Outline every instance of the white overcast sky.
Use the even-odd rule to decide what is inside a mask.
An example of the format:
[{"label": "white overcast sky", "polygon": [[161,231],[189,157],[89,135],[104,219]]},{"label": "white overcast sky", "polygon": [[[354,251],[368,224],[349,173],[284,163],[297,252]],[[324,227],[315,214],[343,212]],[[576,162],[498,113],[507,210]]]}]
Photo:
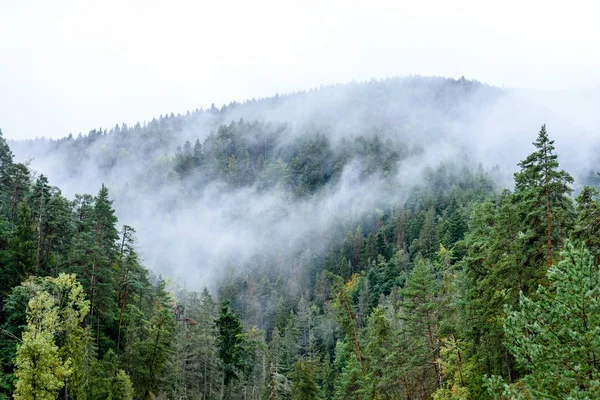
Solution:
[{"label": "white overcast sky", "polygon": [[499,86],[554,90],[599,88],[600,81],[600,1],[512,1],[457,0],[423,1],[321,1],[304,0],[190,1],[114,0],[92,1],[0,0],[0,127],[8,138],[47,136],[58,137],[124,122],[131,124],[172,112],[177,113],[201,107],[315,87],[323,84],[413,74],[472,78]]}]

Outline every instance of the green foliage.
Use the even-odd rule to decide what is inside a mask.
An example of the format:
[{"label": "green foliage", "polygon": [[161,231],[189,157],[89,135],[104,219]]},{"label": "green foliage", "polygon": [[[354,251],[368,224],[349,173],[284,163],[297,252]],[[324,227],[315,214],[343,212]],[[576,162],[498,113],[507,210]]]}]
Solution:
[{"label": "green foliage", "polygon": [[369,318],[365,334],[366,343],[365,352],[365,358],[367,366],[367,376],[365,380],[365,386],[362,390],[369,398],[380,399],[391,399],[398,395],[395,380],[397,363],[393,361],[394,343],[397,339],[389,315],[386,315],[386,310],[380,306],[373,310]]},{"label": "green foliage", "polygon": [[600,352],[600,272],[588,250],[581,246],[577,248],[572,243],[567,243],[560,262],[548,270],[548,286],[538,286],[534,299],[521,295],[519,309],[510,312],[504,324],[508,347],[515,356],[517,361],[528,373],[511,390],[521,392],[521,396],[528,396],[536,398],[568,398],[572,399],[597,398],[600,394],[600,363],[597,356]]},{"label": "green foliage", "polygon": [[428,387],[423,388],[424,393],[430,394],[443,383],[442,373],[436,360],[439,356],[439,309],[435,283],[430,264],[426,261],[420,258],[416,260],[414,268],[406,283],[405,287],[402,291],[403,299],[400,305],[404,321],[403,332],[406,336],[410,347],[414,350],[409,365],[414,370],[420,375],[428,377]]},{"label": "green foliage", "polygon": [[271,362],[269,374],[268,389],[268,399],[271,400],[284,399],[289,398],[291,390],[290,385],[288,378],[277,370],[277,365]]},{"label": "green foliage", "polygon": [[172,343],[174,339],[175,324],[172,305],[172,298],[166,290],[164,281],[160,278],[156,286],[150,313],[147,317],[141,313],[137,315],[138,320],[135,324],[142,324],[138,337],[134,337],[129,343],[126,351],[130,357],[129,371],[133,379],[133,383],[136,393],[136,397],[147,397],[152,394],[157,395],[163,387],[162,379],[172,351]]},{"label": "green foliage", "polygon": [[593,187],[586,186],[576,198],[578,214],[574,227],[571,233],[571,237],[573,241],[583,242],[594,257],[594,262],[596,265],[600,264],[600,200],[598,200],[599,191]]},{"label": "green foliage", "polygon": [[73,203],[64,198],[58,189],[50,186],[46,177],[42,174],[32,183],[27,165],[12,163],[12,155],[4,140],[0,138],[0,299],[2,303],[0,318],[0,398],[6,398],[14,394],[17,398],[54,398],[58,395],[76,399],[133,398],[133,387],[143,396],[164,391],[167,384],[165,366],[171,352],[174,323],[171,298],[160,283],[154,288],[148,281],[148,273],[140,264],[135,250],[134,229],[126,226],[121,237],[116,228],[116,220],[107,188],[103,186],[96,197],[77,194]]},{"label": "green foliage", "polygon": [[31,299],[28,306],[30,316],[28,320],[28,330],[23,334],[22,343],[18,345],[15,363],[16,367],[16,380],[14,397],[16,400],[37,399],[55,400],[58,392],[64,385],[64,380],[71,372],[69,363],[65,363],[59,356],[59,348],[54,342],[54,331],[58,319],[57,312],[53,309],[54,303],[47,292],[42,292],[41,294]]},{"label": "green foliage", "polygon": [[[554,247],[560,248],[561,242],[561,233],[571,227],[573,218],[573,208],[572,201],[569,195],[572,190],[569,185],[573,183],[573,178],[565,171],[559,169],[558,157],[554,150],[554,141],[549,139],[545,125],[542,125],[537,139],[533,144],[537,150],[518,164],[521,169],[515,176],[515,201],[519,203],[519,216],[523,221],[526,227],[524,239],[527,245],[526,252],[530,263],[541,263],[545,261],[547,266],[552,264]],[[545,251],[539,251],[540,247],[545,247]]]},{"label": "green foliage", "polygon": [[521,370],[504,344],[503,322],[505,317],[505,306],[518,307],[519,292],[532,296],[538,285],[544,282],[548,263],[552,261],[555,250],[560,248],[572,225],[574,213],[569,186],[573,181],[569,174],[559,168],[558,160],[553,144],[543,126],[534,145],[537,150],[519,164],[521,171],[515,174],[515,193],[505,190],[496,200],[476,206],[473,212],[470,229],[461,246],[467,250],[460,264],[464,270],[461,279],[461,334],[470,344],[467,349],[466,359],[472,362],[477,372],[474,379],[469,382],[471,395],[482,396],[483,377],[487,374],[501,376],[511,381],[528,371]]},{"label": "green foliage", "polygon": [[[572,178],[559,167],[553,144],[543,126],[534,145],[536,151],[519,164],[514,192],[495,193],[487,172],[447,163],[424,170],[422,185],[410,190],[404,203],[348,219],[332,230],[323,253],[308,246],[292,254],[283,246],[276,256],[263,255],[242,265],[234,264],[216,284],[215,299],[206,288],[201,294],[154,277],[143,266],[136,249],[134,228],[125,225],[120,232],[107,188],[103,185],[96,196],[78,195],[70,202],[41,175],[33,182],[26,165],[13,163],[11,152],[0,137],[0,362],[0,397],[32,398],[117,399],[150,398],[210,399],[401,399],[598,398],[598,282],[600,211],[596,190],[585,186],[574,203],[570,197]],[[218,179],[231,188],[249,186],[261,191],[276,188],[294,199],[318,196],[335,185],[350,162],[361,180],[374,175],[391,186],[398,162],[419,153],[403,144],[382,140],[377,134],[334,142],[317,128],[306,135],[282,144],[279,138],[283,126],[241,121],[224,125],[201,141],[184,143],[172,158],[166,154],[143,174],[152,184],[177,179],[192,194]],[[144,132],[153,140],[168,140],[156,133],[178,118],[165,117],[144,127],[119,128],[119,133]],[[107,133],[98,131],[71,142],[73,158],[82,157],[83,148],[103,138]],[[107,157],[107,168],[118,159]],[[570,237],[577,245],[564,244]]]},{"label": "green foliage", "polygon": [[224,303],[219,316],[215,321],[218,332],[217,338],[218,354],[223,364],[224,384],[227,387],[234,380],[239,378],[245,367],[244,360],[245,347],[242,324],[239,318],[231,310],[228,303]]},{"label": "green foliage", "polygon": [[95,400],[109,399],[112,400],[132,400],[134,392],[133,386],[129,377],[123,370],[118,368],[119,364],[119,359],[113,351],[109,350],[104,356],[102,360],[95,363],[92,374],[90,385],[92,389],[89,396],[87,398]]},{"label": "green foliage", "polygon": [[31,211],[27,202],[24,200],[19,204],[17,214],[15,234],[10,246],[11,258],[9,265],[9,269],[10,273],[6,277],[9,281],[11,288],[35,273],[36,259],[36,244],[34,226],[33,228]]},{"label": "green foliage", "polygon": [[296,362],[290,375],[292,383],[291,394],[291,398],[294,400],[317,400],[319,397],[319,388],[317,384],[318,370],[318,366],[316,360],[306,359],[298,359]]},{"label": "green foliage", "polygon": [[364,378],[359,360],[356,353],[348,351],[349,346],[342,342],[337,343],[335,356],[335,364],[340,373],[335,386],[335,399],[361,398],[361,390],[364,386]]},{"label": "green foliage", "polygon": [[81,285],[77,282],[74,275],[61,274],[58,278],[46,278],[46,282],[37,283],[31,280],[26,283],[32,295],[27,307],[27,330],[23,333],[21,343],[17,345],[15,364],[16,370],[15,399],[56,399],[57,392],[64,386],[64,382],[73,372],[77,365],[73,365],[73,357],[80,346],[83,333],[80,325],[89,311],[89,302],[85,299]]},{"label": "green foliage", "polygon": [[433,395],[433,400],[466,400],[470,398],[468,386],[473,377],[473,372],[471,363],[463,359],[465,353],[465,345],[462,340],[457,339],[453,334],[448,338],[443,338],[440,350],[440,358],[438,361],[441,367],[444,378],[444,383],[443,387],[438,389]]}]

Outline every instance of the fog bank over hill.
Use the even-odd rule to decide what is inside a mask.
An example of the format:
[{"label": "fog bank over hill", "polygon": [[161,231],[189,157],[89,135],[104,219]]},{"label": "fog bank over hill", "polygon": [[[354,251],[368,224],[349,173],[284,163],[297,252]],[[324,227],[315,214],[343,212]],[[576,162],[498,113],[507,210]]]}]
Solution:
[{"label": "fog bank over hill", "polygon": [[166,114],[147,123],[94,130],[85,135],[55,140],[41,139],[10,142],[18,161],[30,160],[33,169],[46,175],[70,197],[79,192],[96,193],[103,182],[109,187],[121,223],[137,228],[141,253],[148,268],[174,278],[185,276],[185,284],[196,287],[216,282],[227,264],[241,270],[249,263],[274,263],[292,267],[322,256],[339,234],[363,218],[374,223],[385,211],[409,198],[415,186],[430,188],[441,184],[437,177],[476,173],[479,164],[502,186],[510,184],[517,162],[525,157],[543,122],[556,143],[561,165],[580,181],[588,176],[592,165],[600,167],[598,153],[600,137],[598,109],[600,97],[594,90],[584,94],[546,93],[523,90],[506,90],[463,79],[409,77],[329,86],[302,92],[174,115]]}]

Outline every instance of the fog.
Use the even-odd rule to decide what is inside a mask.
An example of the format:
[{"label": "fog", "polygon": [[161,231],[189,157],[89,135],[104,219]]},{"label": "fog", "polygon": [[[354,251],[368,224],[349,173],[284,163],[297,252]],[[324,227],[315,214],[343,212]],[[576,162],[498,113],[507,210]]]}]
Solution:
[{"label": "fog", "polygon": [[[546,123],[550,135],[555,141],[561,164],[577,178],[583,178],[592,170],[600,170],[598,118],[599,95],[594,92],[566,97],[565,93],[507,90],[461,79],[408,77],[324,87],[315,90],[233,104],[218,110],[197,111],[190,114],[156,119],[146,125],[102,134],[87,146],[79,148],[84,139],[56,142],[44,140],[10,142],[18,161],[30,160],[33,170],[44,174],[70,198],[76,193],[97,193],[102,182],[109,188],[120,223],[133,226],[138,231],[139,249],[145,265],[154,272],[173,278],[191,288],[216,284],[228,266],[242,273],[248,266],[275,263],[285,268],[294,269],[325,253],[344,229],[354,230],[360,218],[375,218],[384,211],[402,203],[415,187],[422,184],[424,171],[447,163],[492,171],[499,187],[510,186],[517,162],[534,150],[532,144],[542,123]],[[293,142],[316,133],[326,137],[333,155],[340,152],[344,144],[357,137],[380,138],[383,145],[408,150],[398,161],[390,177],[377,173],[364,176],[364,159],[353,159],[344,164],[339,179],[330,182],[311,195],[295,196],[285,186],[275,185],[264,188],[257,184],[233,186],[219,179],[210,180],[198,188],[193,186],[193,177],[182,178],[172,171],[176,149],[187,141],[203,140],[221,126],[240,120],[261,122],[265,131],[274,138],[275,151],[289,148]]]},{"label": "fog", "polygon": [[600,5],[594,0],[575,0],[568,3],[508,0],[492,4],[475,0],[369,1],[305,1],[300,3],[269,0],[212,2],[191,0],[157,1],[153,0],[105,1],[93,4],[71,0],[42,1],[22,0],[17,2],[2,1],[0,16],[0,97],[0,121],[5,137],[15,139],[47,136],[56,138],[87,131],[94,127],[149,120],[165,112],[182,112],[191,108],[217,106],[254,97],[261,97],[340,82],[416,74],[474,78],[500,87],[557,90],[581,90],[600,87],[600,54],[598,50],[596,22]]}]

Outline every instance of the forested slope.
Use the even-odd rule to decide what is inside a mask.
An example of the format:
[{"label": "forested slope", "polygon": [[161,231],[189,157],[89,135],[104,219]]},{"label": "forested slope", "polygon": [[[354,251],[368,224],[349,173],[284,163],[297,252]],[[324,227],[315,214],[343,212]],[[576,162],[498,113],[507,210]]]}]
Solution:
[{"label": "forested slope", "polygon": [[1,179],[0,193],[1,225],[0,295],[2,303],[0,346],[2,353],[1,396],[28,399],[55,399],[59,391],[66,398],[130,398],[135,391],[137,398],[146,397],[157,387],[159,378],[163,375],[176,322],[173,317],[173,300],[161,278],[152,277],[140,264],[135,249],[135,230],[128,226],[118,226],[107,188],[102,186],[97,195],[78,195],[69,200],[63,196],[58,188],[51,186],[44,175],[32,176],[27,166],[13,162],[13,157],[4,139],[0,137]]},{"label": "forested slope", "polygon": [[285,254],[306,252],[322,255],[330,247],[329,238],[345,234],[347,226],[377,209],[386,210],[406,200],[413,187],[422,184],[428,171],[452,163],[455,175],[463,167],[476,170],[480,163],[501,186],[512,186],[511,178],[518,161],[527,155],[528,133],[536,130],[543,120],[551,126],[566,165],[581,186],[598,168],[598,137],[582,118],[573,120],[567,109],[561,114],[511,92],[464,79],[409,77],[327,86],[313,90],[189,112],[182,115],[165,114],[150,121],[129,126],[122,124],[60,139],[38,139],[9,143],[20,163],[31,159],[30,168],[46,175],[70,197],[82,192],[96,193],[101,182],[110,190],[119,220],[138,229],[140,247],[148,268],[196,286],[211,285],[220,280],[222,266],[231,264],[238,269],[256,257],[275,256],[285,247]]},{"label": "forested slope", "polygon": [[[456,107],[476,82],[436,81],[423,104],[449,117],[437,133],[424,137],[414,114],[404,133],[396,130],[400,116],[389,117],[388,129],[359,129],[353,135],[322,127],[327,115],[311,128],[275,120],[224,121],[204,137],[176,145],[184,130],[169,139],[170,123],[199,116],[164,118],[143,127],[91,133],[80,138],[45,142],[53,151],[44,156],[56,177],[69,185],[98,185],[94,195],[63,195],[43,174],[15,161],[4,139],[0,139],[0,263],[2,395],[18,398],[135,399],[390,399],[599,398],[599,377],[600,205],[595,176],[586,173],[599,167],[588,157],[584,182],[578,182],[558,164],[558,152],[545,127],[525,140],[534,144],[513,150],[522,156],[508,190],[501,187],[506,171],[477,165],[473,147],[436,148],[448,132]],[[147,209],[162,216],[145,225],[153,248],[138,254],[133,227],[118,224],[119,206],[133,207],[122,215],[130,216]],[[165,281],[144,268],[146,258],[160,271],[178,271]],[[165,231],[173,240],[164,243],[154,231]],[[194,250],[181,257],[178,253],[190,244]],[[115,157],[93,157],[100,150]],[[432,93],[442,106],[432,107]],[[221,111],[198,112],[218,116]]]}]

